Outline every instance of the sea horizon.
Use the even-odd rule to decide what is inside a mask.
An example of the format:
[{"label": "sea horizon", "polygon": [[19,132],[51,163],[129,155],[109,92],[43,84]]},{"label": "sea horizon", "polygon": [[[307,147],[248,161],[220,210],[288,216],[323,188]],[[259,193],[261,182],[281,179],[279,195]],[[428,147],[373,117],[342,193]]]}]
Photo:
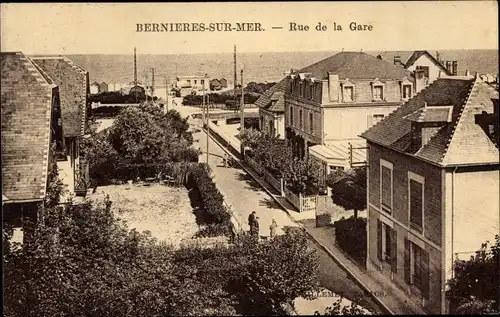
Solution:
[{"label": "sea horizon", "polygon": [[[155,67],[155,85],[164,84],[166,77],[172,83],[176,76],[206,74],[211,78],[226,78],[231,85],[234,80],[234,66],[233,53],[203,53],[181,54],[142,54],[137,51],[137,75],[139,81],[147,83],[151,82],[151,69]],[[304,51],[300,52],[243,52],[237,53],[237,67],[238,83],[240,79],[240,70],[243,66],[244,83],[255,82],[276,82],[282,79],[286,70],[302,68],[340,52],[341,51]],[[100,82],[125,84],[133,81],[133,53],[127,54],[50,54],[66,56],[88,71],[91,82]],[[456,60],[458,64],[458,74],[463,75],[467,69],[473,74],[477,72],[481,74],[498,74],[498,51],[493,49],[458,50],[438,50],[442,60]],[[400,55],[402,62],[406,61],[413,51],[362,51],[375,56],[381,54],[384,60],[392,63],[393,56]],[[432,55],[436,56],[436,50],[428,50]]]}]

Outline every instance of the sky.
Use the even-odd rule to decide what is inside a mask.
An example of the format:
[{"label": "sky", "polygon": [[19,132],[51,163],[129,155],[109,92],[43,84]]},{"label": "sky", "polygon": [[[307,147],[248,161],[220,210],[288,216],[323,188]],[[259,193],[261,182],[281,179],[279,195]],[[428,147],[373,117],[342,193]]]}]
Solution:
[{"label": "sky", "polygon": [[[283,2],[205,3],[72,3],[65,4],[45,3],[17,3],[1,4],[0,29],[1,51],[21,51],[27,54],[130,54],[132,46],[137,46],[142,54],[225,53],[232,52],[234,43],[240,52],[328,51],[355,50],[376,51],[430,49],[498,49],[498,10],[496,1],[447,1],[375,2]],[[203,23],[207,24],[217,22],[228,22],[234,25],[239,22],[261,23],[263,32],[136,32],[137,23]],[[351,31],[348,26],[352,22],[363,25],[372,25],[372,31]],[[289,31],[290,23],[309,25],[309,31]],[[329,28],[325,31],[316,31],[315,26],[320,22]],[[333,31],[333,22],[342,26],[343,31]],[[284,29],[272,29],[273,25]]]}]

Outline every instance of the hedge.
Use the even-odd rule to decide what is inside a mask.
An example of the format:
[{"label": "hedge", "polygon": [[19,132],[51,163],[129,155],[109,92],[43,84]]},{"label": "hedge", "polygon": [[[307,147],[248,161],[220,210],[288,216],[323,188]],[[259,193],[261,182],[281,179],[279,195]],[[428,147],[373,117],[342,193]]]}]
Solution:
[{"label": "hedge", "polygon": [[367,245],[367,226],[366,219],[360,218],[355,219],[352,217],[348,219],[342,219],[334,223],[335,231],[335,238],[338,246],[360,264],[363,266],[365,265]]},{"label": "hedge", "polygon": [[189,185],[199,191],[204,209],[209,219],[209,226],[202,231],[205,236],[216,236],[222,233],[230,237],[232,224],[230,219],[231,217],[224,204],[224,200],[222,195],[210,177],[208,168],[205,167],[206,164],[200,164],[191,170],[188,181]]}]

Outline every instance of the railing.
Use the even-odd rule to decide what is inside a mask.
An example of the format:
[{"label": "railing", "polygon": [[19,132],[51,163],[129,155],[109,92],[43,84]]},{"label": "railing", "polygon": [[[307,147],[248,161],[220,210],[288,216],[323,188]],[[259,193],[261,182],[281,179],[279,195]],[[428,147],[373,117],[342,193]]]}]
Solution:
[{"label": "railing", "polygon": [[81,196],[85,197],[87,192],[87,189],[89,185],[89,165],[87,161],[81,160],[79,163],[75,164],[75,195],[77,196]]},{"label": "railing", "polygon": [[285,186],[284,190],[286,199],[300,212],[301,208],[300,201],[300,197],[296,195],[289,189]]},{"label": "railing", "polygon": [[267,170],[263,169],[263,171],[264,179],[275,189],[282,195],[283,191],[282,184],[283,186],[282,179],[278,180],[269,172]]},{"label": "railing", "polygon": [[301,210],[301,212],[314,211],[316,210],[318,196],[316,195],[312,196],[308,196],[304,197],[301,195],[299,195]]},{"label": "railing", "polygon": [[263,168],[251,158],[249,156],[245,156],[245,159],[252,169],[257,172],[258,175],[261,176],[263,175],[265,171],[264,168]]}]

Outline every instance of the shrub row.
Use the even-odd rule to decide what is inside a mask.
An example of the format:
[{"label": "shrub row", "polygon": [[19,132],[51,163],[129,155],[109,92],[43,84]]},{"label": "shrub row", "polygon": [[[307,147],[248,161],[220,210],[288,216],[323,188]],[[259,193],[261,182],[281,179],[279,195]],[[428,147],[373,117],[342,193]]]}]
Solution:
[{"label": "shrub row", "polygon": [[342,219],[335,222],[335,236],[337,245],[345,252],[351,256],[355,260],[362,265],[365,265],[367,242],[366,240],[367,236],[367,226],[366,219],[362,218],[356,219],[352,217],[348,219]]},{"label": "shrub row", "polygon": [[212,180],[209,174],[208,168],[206,168],[205,164],[200,164],[191,170],[188,183],[199,192],[203,205],[204,209],[207,214],[209,221],[209,225],[203,232],[205,236],[216,236],[222,233],[226,235],[230,234],[232,225],[230,219],[230,215],[225,206],[222,194],[220,192]]}]

